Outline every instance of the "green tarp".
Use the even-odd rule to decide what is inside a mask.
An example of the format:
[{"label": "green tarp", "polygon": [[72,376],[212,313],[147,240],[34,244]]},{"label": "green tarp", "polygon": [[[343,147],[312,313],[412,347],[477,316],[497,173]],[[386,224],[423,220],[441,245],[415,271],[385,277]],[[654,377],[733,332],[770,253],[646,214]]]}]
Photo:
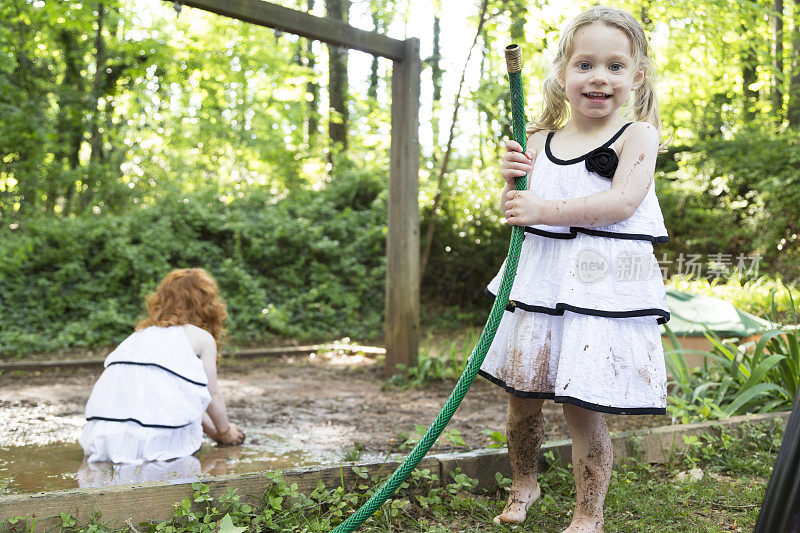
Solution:
[{"label": "green tarp", "polygon": [[[721,337],[745,337],[771,328],[770,322],[740,310],[728,301],[717,298],[683,292],[671,289],[666,289],[666,296],[671,318],[667,324],[676,335],[702,336],[706,326]],[[663,334],[665,328],[661,326]]]}]

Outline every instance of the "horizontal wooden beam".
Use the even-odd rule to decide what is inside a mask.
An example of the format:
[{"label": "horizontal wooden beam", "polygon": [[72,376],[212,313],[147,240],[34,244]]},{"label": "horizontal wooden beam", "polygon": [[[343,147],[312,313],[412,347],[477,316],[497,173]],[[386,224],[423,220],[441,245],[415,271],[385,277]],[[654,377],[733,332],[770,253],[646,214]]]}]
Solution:
[{"label": "horizontal wooden beam", "polygon": [[357,28],[333,19],[319,17],[260,0],[169,0],[183,5],[200,9],[224,16],[317,40],[333,45],[342,46],[398,61],[404,60],[405,46],[403,41]]}]

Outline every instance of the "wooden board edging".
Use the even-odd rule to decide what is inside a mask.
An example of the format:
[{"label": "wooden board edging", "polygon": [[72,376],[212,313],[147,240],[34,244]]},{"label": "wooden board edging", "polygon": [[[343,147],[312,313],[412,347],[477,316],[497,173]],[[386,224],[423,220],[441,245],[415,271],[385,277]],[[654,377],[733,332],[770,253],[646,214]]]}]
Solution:
[{"label": "wooden board edging", "polygon": [[[141,484],[98,488],[74,489],[28,494],[0,496],[0,531],[4,530],[5,519],[18,516],[37,517],[37,532],[60,525],[59,513],[69,513],[83,523],[87,523],[92,513],[99,512],[101,522],[122,527],[129,520],[133,525],[150,520],[164,521],[174,515],[174,504],[193,494],[191,482],[152,482]],[[685,449],[684,436],[699,435],[718,428],[734,429],[745,423],[757,423],[774,419],[785,424],[789,416],[789,411],[756,415],[745,415],[717,421],[642,429],[612,435],[616,463],[627,457],[635,456],[646,462],[665,462]],[[496,485],[495,472],[510,477],[507,449],[481,449],[468,452],[433,455],[423,459],[416,468],[427,468],[439,476],[440,484],[451,482],[450,473],[457,468],[470,477],[478,479],[480,489]],[[389,475],[400,464],[394,460],[383,463],[356,464],[347,462],[337,466],[299,468],[283,471],[283,478],[288,484],[297,483],[300,492],[310,493],[320,479],[329,490],[343,484],[348,488],[354,488],[361,480],[353,471],[352,466],[364,468],[372,475]],[[263,471],[254,473],[204,477],[203,481],[209,486],[209,493],[216,499],[231,488],[246,501],[259,499],[272,483]],[[545,442],[540,453],[540,465],[545,466],[544,454],[550,452],[566,462],[571,461],[571,440]]]},{"label": "wooden board edging", "polygon": [[[307,355],[314,353],[340,350],[350,354],[363,353],[370,356],[385,355],[386,349],[379,347],[332,343],[315,345],[266,348],[243,349],[232,352],[223,352],[221,356],[224,360],[250,359],[262,357],[297,356]],[[88,358],[64,360],[0,362],[0,373],[15,371],[38,371],[56,368],[81,368],[102,367],[106,357],[101,358]]]}]

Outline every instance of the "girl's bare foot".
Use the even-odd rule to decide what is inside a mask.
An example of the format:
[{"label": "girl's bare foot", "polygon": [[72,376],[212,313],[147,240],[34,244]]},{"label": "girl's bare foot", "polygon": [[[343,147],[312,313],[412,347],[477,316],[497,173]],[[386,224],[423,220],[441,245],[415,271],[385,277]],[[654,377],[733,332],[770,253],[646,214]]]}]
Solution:
[{"label": "girl's bare foot", "polygon": [[573,520],[569,527],[561,533],[603,533],[603,521],[594,519],[573,519]]},{"label": "girl's bare foot", "polygon": [[509,492],[509,496],[508,501],[502,513],[492,520],[497,524],[509,523],[516,524],[520,524],[524,522],[526,518],[528,510],[539,497],[541,491],[537,482],[535,485],[526,486],[518,488],[512,487]]}]

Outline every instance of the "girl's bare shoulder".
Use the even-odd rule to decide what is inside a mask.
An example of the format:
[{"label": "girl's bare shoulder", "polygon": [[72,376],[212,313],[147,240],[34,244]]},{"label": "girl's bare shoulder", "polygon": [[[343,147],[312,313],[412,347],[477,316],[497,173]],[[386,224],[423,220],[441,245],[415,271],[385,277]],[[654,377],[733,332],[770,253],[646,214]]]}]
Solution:
[{"label": "girl's bare shoulder", "polygon": [[547,130],[539,130],[532,133],[528,136],[527,143],[527,150],[534,150],[538,154],[544,151],[545,142],[549,131]]},{"label": "girl's bare shoulder", "polygon": [[212,334],[205,330],[192,324],[185,324],[182,327],[190,344],[195,352],[202,357],[205,355],[216,356],[216,343]]},{"label": "girl's bare shoulder", "polygon": [[634,149],[644,150],[651,149],[657,151],[659,146],[660,140],[658,131],[655,126],[647,122],[639,121],[641,122],[633,122],[623,133],[615,145],[621,155],[626,145],[634,147]]}]

